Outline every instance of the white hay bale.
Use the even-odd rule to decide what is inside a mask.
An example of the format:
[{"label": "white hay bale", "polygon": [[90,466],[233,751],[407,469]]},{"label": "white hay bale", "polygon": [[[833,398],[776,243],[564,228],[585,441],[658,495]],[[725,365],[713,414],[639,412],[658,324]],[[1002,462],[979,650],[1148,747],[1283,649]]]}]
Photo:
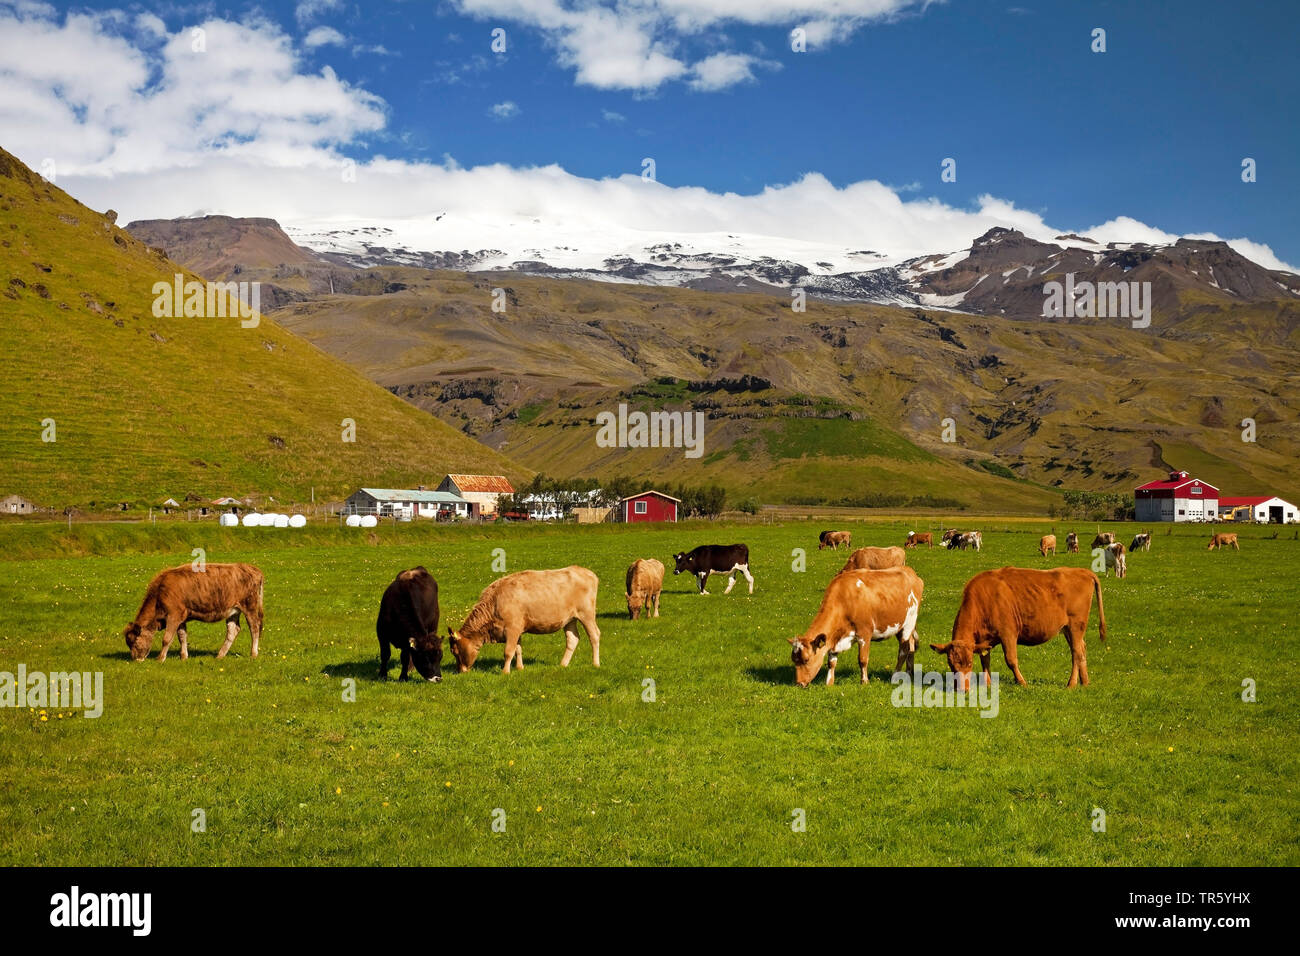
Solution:
[{"label": "white hay bale", "polygon": [[245,527],[256,527],[260,525],[261,521],[261,515],[257,513],[250,513],[243,516],[241,524]]},{"label": "white hay bale", "polygon": [[235,514],[229,513],[224,513],[219,516],[219,526],[224,527],[239,526],[239,518]]},{"label": "white hay bale", "polygon": [[282,514],[276,514],[274,520],[274,527],[279,528],[287,528],[290,524],[289,516]]},{"label": "white hay bale", "polygon": [[306,516],[300,514],[296,514],[288,517],[288,526],[294,528],[300,528],[305,526],[307,522]]},{"label": "white hay bale", "polygon": [[362,520],[362,516],[354,514],[347,516],[345,524],[349,527],[357,527],[361,526]]},{"label": "white hay bale", "polygon": [[366,515],[362,517],[360,526],[364,528],[373,528],[377,526],[378,522],[377,517],[373,515]]}]

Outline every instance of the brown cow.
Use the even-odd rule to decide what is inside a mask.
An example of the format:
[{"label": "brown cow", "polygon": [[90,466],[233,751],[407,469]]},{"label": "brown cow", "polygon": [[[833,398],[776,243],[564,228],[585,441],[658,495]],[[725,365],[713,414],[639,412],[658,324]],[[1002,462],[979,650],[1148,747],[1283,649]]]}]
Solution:
[{"label": "brown cow", "polygon": [[202,571],[191,565],[184,565],[159,572],[150,582],[143,602],[134,620],[123,632],[132,659],[138,661],[147,658],[157,630],[164,629],[163,642],[156,659],[164,661],[175,637],[179,635],[181,660],[188,659],[187,624],[193,620],[207,623],[226,622],[227,636],[217,655],[218,660],[225,657],[239,632],[241,611],[247,620],[252,640],[251,657],[258,657],[260,635],[263,624],[263,596],[264,576],[258,568],[247,564],[205,564]]},{"label": "brown cow", "polygon": [[448,628],[451,649],[461,674],[472,668],[484,642],[506,644],[503,672],[510,673],[512,658],[519,668],[523,668],[521,634],[549,634],[563,629],[566,637],[566,647],[560,666],[567,667],[579,642],[576,623],[581,622],[592,648],[593,666],[599,667],[600,631],[596,623],[596,605],[599,580],[594,572],[577,565],[561,569],[521,571],[499,578],[485,588],[459,630]]},{"label": "brown cow", "polygon": [[651,608],[653,604],[653,617],[659,618],[659,605],[665,568],[661,561],[653,559],[638,559],[627,569],[625,596],[630,617],[633,621],[638,618],[640,611],[644,608],[648,619],[651,615]]},{"label": "brown cow", "polygon": [[1079,553],[1079,540],[1077,534],[1071,531],[1067,536],[1066,542],[1068,553]]},{"label": "brown cow", "polygon": [[917,641],[916,624],[925,584],[911,567],[903,567],[880,570],[862,570],[843,572],[832,579],[826,590],[818,613],[802,637],[790,639],[796,684],[806,688],[815,677],[829,653],[826,684],[832,686],[838,654],[858,644],[861,683],[868,683],[868,661],[871,642],[896,635],[900,646],[895,670],[913,672]]},{"label": "brown cow", "polygon": [[1102,549],[1104,561],[1104,569],[1103,574],[1109,574],[1113,569],[1118,579],[1126,578],[1126,565],[1125,548],[1122,542],[1117,541]]},{"label": "brown cow", "polygon": [[1055,534],[1051,534],[1041,537],[1039,547],[1040,555],[1045,557],[1049,551],[1053,554],[1056,554],[1057,546],[1057,540]]},{"label": "brown cow", "polygon": [[896,546],[891,546],[886,548],[872,547],[863,547],[854,551],[842,569],[840,573],[853,570],[877,570],[904,566],[906,562],[906,555],[904,549]]},{"label": "brown cow", "polygon": [[1091,546],[1093,549],[1105,547],[1116,542],[1116,533],[1107,532],[1103,533],[1099,532],[1093,541]]},{"label": "brown cow", "polygon": [[1065,631],[1072,655],[1072,668],[1067,687],[1089,684],[1084,638],[1095,593],[1097,599],[1100,638],[1106,640],[1106,625],[1099,578],[1086,568],[1060,568],[1042,570],[1006,567],[977,574],[967,582],[952,630],[952,640],[945,645],[931,644],[932,649],[945,655],[963,690],[969,690],[974,655],[979,654],[985,682],[989,682],[991,649],[1002,643],[1006,660],[1020,686],[1027,685],[1018,667],[1017,645],[1036,646]]},{"label": "brown cow", "polygon": [[916,547],[923,544],[931,548],[933,547],[933,537],[932,533],[925,533],[909,532],[908,537],[903,547]]},{"label": "brown cow", "polygon": [[941,537],[941,544],[947,544],[949,540],[959,535],[960,533],[957,529],[953,528],[944,530]]},{"label": "brown cow", "polygon": [[1206,550],[1214,550],[1226,548],[1230,546],[1235,550],[1240,550],[1238,542],[1238,535],[1235,533],[1214,533]]},{"label": "brown cow", "polygon": [[821,533],[819,540],[819,551],[829,546],[832,550],[838,550],[840,546],[851,547],[851,532],[845,531],[826,531]]}]

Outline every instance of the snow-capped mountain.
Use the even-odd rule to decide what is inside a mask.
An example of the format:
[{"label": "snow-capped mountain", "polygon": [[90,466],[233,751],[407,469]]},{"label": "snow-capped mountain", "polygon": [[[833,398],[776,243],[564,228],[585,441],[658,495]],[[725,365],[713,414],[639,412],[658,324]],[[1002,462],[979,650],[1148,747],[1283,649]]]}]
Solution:
[{"label": "snow-capped mountain", "polygon": [[1041,314],[1044,282],[1071,272],[1080,281],[1154,281],[1164,297],[1190,286],[1201,286],[1244,301],[1300,296],[1300,276],[1264,269],[1222,243],[1187,239],[1165,245],[1110,243],[1104,246],[1087,237],[1070,234],[1039,240],[1010,229],[993,228],[965,249],[921,255],[823,244],[775,237],[725,233],[657,234],[551,223],[536,219],[483,223],[462,221],[446,213],[429,221],[367,224],[297,224],[284,227],[292,240],[332,260],[361,268],[398,265],[469,271],[493,271],[718,291],[776,291],[798,289],[815,298],[1005,314]]}]

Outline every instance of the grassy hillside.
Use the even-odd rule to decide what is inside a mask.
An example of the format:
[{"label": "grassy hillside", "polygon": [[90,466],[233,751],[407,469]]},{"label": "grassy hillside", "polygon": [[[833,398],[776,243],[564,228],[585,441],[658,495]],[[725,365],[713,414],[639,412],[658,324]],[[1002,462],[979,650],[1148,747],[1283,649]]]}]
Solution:
[{"label": "grassy hillside", "polygon": [[[83,206],[0,150],[0,390],[6,399],[0,427],[0,494],[19,493],[40,505],[94,507],[117,501],[156,503],[167,497],[269,494],[282,501],[345,495],[361,484],[398,487],[437,482],[445,472],[493,472],[523,478],[528,470],[402,401],[264,316],[256,328],[242,328],[238,319],[154,318],[152,285],[184,270],[93,211]],[[355,442],[343,442],[343,419],[355,421]],[[53,419],[55,442],[41,440],[46,419]]]}]

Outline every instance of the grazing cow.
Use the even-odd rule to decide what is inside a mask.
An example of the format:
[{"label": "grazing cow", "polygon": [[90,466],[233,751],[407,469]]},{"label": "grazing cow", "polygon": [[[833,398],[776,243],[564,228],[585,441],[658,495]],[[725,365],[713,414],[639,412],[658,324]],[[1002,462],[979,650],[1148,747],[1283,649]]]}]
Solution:
[{"label": "grazing cow", "polygon": [[911,567],[898,568],[850,571],[839,574],[828,585],[818,612],[810,626],[801,637],[790,639],[797,686],[807,687],[816,676],[828,654],[826,685],[833,685],[837,656],[857,643],[861,682],[868,683],[868,661],[871,642],[897,636],[899,647],[896,670],[913,672],[917,637],[916,624],[925,584]]},{"label": "grazing cow", "polygon": [[819,551],[827,547],[837,551],[841,544],[847,547],[851,547],[851,532],[845,531],[826,531],[820,536],[819,545]]},{"label": "grazing cow", "polygon": [[600,667],[599,653],[600,631],[596,623],[596,605],[599,580],[594,572],[576,565],[562,569],[521,571],[499,578],[485,588],[459,630],[448,629],[450,647],[462,674],[472,667],[484,643],[505,643],[504,673],[510,673],[512,660],[523,669],[521,634],[549,634],[563,629],[566,637],[566,649],[561,660],[561,667],[567,667],[579,642],[576,624],[580,622],[585,630],[592,648],[593,666]]},{"label": "grazing cow", "polygon": [[949,542],[960,534],[956,528],[944,530],[941,537],[941,544],[951,547]]},{"label": "grazing cow", "polygon": [[376,632],[380,649],[380,680],[387,678],[393,647],[399,651],[401,666],[400,680],[408,680],[412,664],[428,682],[441,681],[442,637],[438,632],[439,612],[437,581],[422,565],[399,573],[383,593],[376,625]]},{"label": "grazing cow", "polygon": [[954,549],[965,550],[970,547],[979,552],[982,546],[982,532],[974,531],[975,532],[958,533],[947,539],[947,546],[950,550]]},{"label": "grazing cow", "polygon": [[887,548],[869,547],[859,548],[853,552],[840,573],[853,570],[877,570],[903,566],[906,564],[906,554],[902,547],[892,546]]},{"label": "grazing cow", "polygon": [[1055,535],[1050,534],[1041,537],[1039,547],[1040,555],[1045,557],[1049,551],[1055,556],[1057,548],[1057,540]]},{"label": "grazing cow", "polygon": [[664,574],[664,565],[658,559],[638,559],[627,569],[625,595],[630,618],[635,621],[644,607],[648,619],[653,605],[653,617],[659,618],[659,606]]},{"label": "grazing cow", "polygon": [[904,547],[916,547],[923,544],[931,548],[933,547],[933,537],[932,533],[925,533],[909,532]]},{"label": "grazing cow", "polygon": [[707,594],[706,585],[708,576],[712,573],[728,574],[728,582],[724,594],[728,594],[734,585],[736,571],[740,571],[748,583],[749,593],[753,594],[754,582],[749,570],[749,550],[745,544],[734,544],[729,546],[711,545],[699,546],[689,552],[679,552],[674,555],[675,563],[674,575],[690,571],[696,578],[700,594]]},{"label": "grazing cow", "polygon": [[1126,564],[1125,549],[1122,542],[1115,542],[1102,549],[1104,558],[1105,566],[1104,574],[1108,574],[1113,570],[1117,578],[1126,578]]},{"label": "grazing cow", "polygon": [[1129,547],[1129,552],[1144,551],[1149,551],[1151,543],[1151,536],[1149,532],[1143,532],[1135,535]]},{"label": "grazing cow", "polygon": [[226,622],[227,636],[217,655],[218,660],[225,657],[239,632],[241,611],[247,621],[252,639],[251,656],[257,658],[263,621],[263,597],[264,575],[253,565],[229,563],[225,564],[206,564],[203,571],[196,570],[191,564],[160,571],[151,581],[135,620],[124,629],[125,641],[133,660],[140,661],[148,657],[157,630],[164,629],[163,642],[156,659],[165,660],[174,638],[179,635],[181,660],[188,659],[187,624],[193,620],[207,623]]},{"label": "grazing cow", "polygon": [[1091,546],[1093,549],[1105,547],[1116,542],[1116,534],[1108,532],[1104,533],[1099,532],[1093,541]]},{"label": "grazing cow", "polygon": [[1079,540],[1077,534],[1071,531],[1067,536],[1066,542],[1068,553],[1079,553]]},{"label": "grazing cow", "polygon": [[951,670],[958,675],[959,686],[969,691],[974,655],[979,654],[985,682],[989,682],[991,649],[1001,643],[1007,663],[1020,686],[1027,685],[1018,667],[1017,645],[1038,646],[1064,631],[1070,646],[1072,666],[1067,686],[1088,685],[1085,639],[1094,593],[1097,599],[1100,638],[1105,641],[1107,632],[1099,578],[1086,568],[1060,568],[1042,570],[1006,567],[977,574],[966,583],[949,644],[930,644],[932,649],[947,656]]},{"label": "grazing cow", "polygon": [[1235,533],[1214,533],[1208,546],[1207,550],[1225,549],[1230,546],[1235,550],[1240,550],[1238,542],[1238,535]]}]

